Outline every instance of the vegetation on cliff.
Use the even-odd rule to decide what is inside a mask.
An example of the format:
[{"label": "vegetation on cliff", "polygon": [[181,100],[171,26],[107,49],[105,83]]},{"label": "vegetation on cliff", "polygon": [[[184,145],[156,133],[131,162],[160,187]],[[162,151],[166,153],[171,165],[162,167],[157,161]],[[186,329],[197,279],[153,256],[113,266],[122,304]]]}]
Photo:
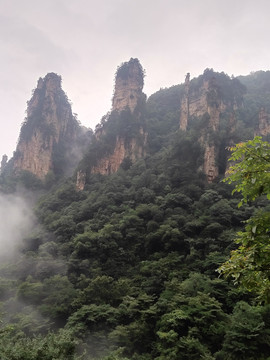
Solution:
[{"label": "vegetation on cliff", "polygon": [[22,172],[24,173],[28,172],[37,177],[37,179],[48,183],[48,177],[54,177],[55,179],[68,174],[70,175],[81,158],[85,143],[89,141],[89,134],[80,125],[76,118],[72,113],[71,105],[66,95],[61,86],[61,77],[54,73],[49,73],[43,78],[39,79],[37,87],[33,92],[32,97],[28,103],[26,118],[22,125],[17,147],[12,160],[12,166],[13,172],[20,176]]},{"label": "vegetation on cliff", "polygon": [[137,78],[140,79],[141,79],[141,87],[143,87],[143,79],[145,75],[145,72],[142,66],[137,58],[132,58],[127,62],[123,62],[117,69],[115,76],[115,78],[119,77],[124,80],[126,80],[131,76],[133,75],[134,68],[139,70],[138,71]]}]

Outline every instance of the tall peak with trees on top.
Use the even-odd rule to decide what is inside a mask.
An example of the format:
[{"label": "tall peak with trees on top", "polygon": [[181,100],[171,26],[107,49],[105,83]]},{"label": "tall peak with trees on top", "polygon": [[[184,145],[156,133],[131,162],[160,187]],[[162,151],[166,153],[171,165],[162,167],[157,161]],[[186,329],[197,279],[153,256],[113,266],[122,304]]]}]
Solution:
[{"label": "tall peak with trees on top", "polygon": [[127,62],[122,63],[117,69],[115,77],[115,87],[114,94],[112,102],[112,110],[121,111],[125,110],[128,107],[132,114],[136,107],[141,100],[145,100],[145,96],[142,91],[144,83],[144,72],[142,66],[137,58],[134,59],[132,58]]},{"label": "tall peak with trees on top", "polygon": [[[121,165],[126,168],[131,166],[134,162],[144,156],[147,135],[145,129],[145,115],[146,95],[142,92],[144,81],[144,71],[138,59],[131,58],[128,62],[124,62],[116,71],[114,93],[112,103],[112,111],[102,119],[101,123],[96,127],[95,140],[91,145],[88,153],[84,158],[81,165],[85,170],[80,169],[77,174],[77,189],[84,189],[84,184],[87,179],[86,173],[108,175],[117,172]],[[99,151],[95,151],[98,147]]]},{"label": "tall peak with trees on top", "polygon": [[223,73],[217,73],[210,69],[206,69],[203,74],[197,78],[190,81],[190,74],[186,76],[184,93],[181,102],[180,129],[184,131],[193,127],[195,123],[201,127],[199,141],[204,149],[204,154],[203,171],[207,178],[208,182],[214,181],[219,175],[218,161],[219,153],[219,145],[216,140],[220,130],[220,121],[226,122],[227,131],[231,131],[234,127],[235,123],[235,111],[241,107],[243,103],[243,96],[245,92],[245,87],[236,79],[232,79]]},{"label": "tall peak with trees on top", "polygon": [[72,149],[75,144],[81,130],[78,122],[72,113],[71,106],[66,95],[61,86],[62,81],[60,76],[54,73],[48,73],[45,77],[38,80],[37,88],[33,92],[32,97],[28,103],[26,119],[21,128],[18,144],[13,160],[13,167],[16,173],[23,171],[27,171],[33,174],[43,181],[49,172],[60,172],[66,165],[72,156]]}]

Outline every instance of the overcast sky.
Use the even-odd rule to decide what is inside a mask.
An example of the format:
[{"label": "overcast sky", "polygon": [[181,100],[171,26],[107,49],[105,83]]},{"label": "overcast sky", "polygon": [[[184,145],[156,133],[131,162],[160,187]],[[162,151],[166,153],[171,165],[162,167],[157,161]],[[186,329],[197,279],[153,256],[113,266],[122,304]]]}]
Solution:
[{"label": "overcast sky", "polygon": [[139,59],[146,72],[144,91],[148,96],[159,89],[182,83],[187,72],[191,72],[191,78],[198,76],[208,67],[232,75],[248,74],[253,71],[270,69],[270,48],[269,44],[270,24],[269,18],[270,0],[101,0],[0,0],[0,96],[1,106],[0,157],[5,153],[11,156],[16,147],[21,124],[24,120],[27,102],[31,97],[32,90],[36,87],[38,78],[43,77],[49,72],[55,72],[63,77],[63,89],[72,103],[73,112],[78,114],[78,118],[82,124],[93,129],[103,115],[110,110],[114,84],[114,76],[117,66],[133,57]]}]

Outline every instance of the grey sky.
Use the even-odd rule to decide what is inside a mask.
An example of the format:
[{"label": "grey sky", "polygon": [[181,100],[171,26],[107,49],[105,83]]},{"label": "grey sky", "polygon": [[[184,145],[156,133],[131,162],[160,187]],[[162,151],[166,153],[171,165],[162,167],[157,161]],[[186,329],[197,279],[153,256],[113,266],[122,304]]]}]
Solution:
[{"label": "grey sky", "polygon": [[6,152],[10,157],[16,146],[21,124],[25,118],[26,102],[31,98],[31,91],[35,88],[39,77],[43,77],[49,72],[55,72],[62,76],[63,88],[73,105],[73,112],[78,114],[78,118],[84,126],[93,128],[110,109],[114,83],[114,76],[117,66],[133,57],[137,57],[146,71],[145,86],[144,91],[148,96],[159,89],[184,82],[185,73],[190,72],[192,77],[198,76],[207,67],[233,75],[247,74],[253,71],[270,69],[270,50],[269,43],[270,25],[269,16],[270,0],[98,0],[0,0],[0,91],[1,107],[0,156]]}]

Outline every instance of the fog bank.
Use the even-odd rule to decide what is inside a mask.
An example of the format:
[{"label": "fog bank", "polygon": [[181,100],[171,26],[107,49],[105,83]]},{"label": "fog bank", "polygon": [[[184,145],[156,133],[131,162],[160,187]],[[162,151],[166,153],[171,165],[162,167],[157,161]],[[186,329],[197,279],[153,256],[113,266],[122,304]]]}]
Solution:
[{"label": "fog bank", "polygon": [[34,223],[34,216],[31,205],[23,198],[21,196],[12,194],[11,195],[0,194],[0,260],[6,260],[11,257],[17,253],[17,248],[22,242],[23,237],[30,231]]}]

